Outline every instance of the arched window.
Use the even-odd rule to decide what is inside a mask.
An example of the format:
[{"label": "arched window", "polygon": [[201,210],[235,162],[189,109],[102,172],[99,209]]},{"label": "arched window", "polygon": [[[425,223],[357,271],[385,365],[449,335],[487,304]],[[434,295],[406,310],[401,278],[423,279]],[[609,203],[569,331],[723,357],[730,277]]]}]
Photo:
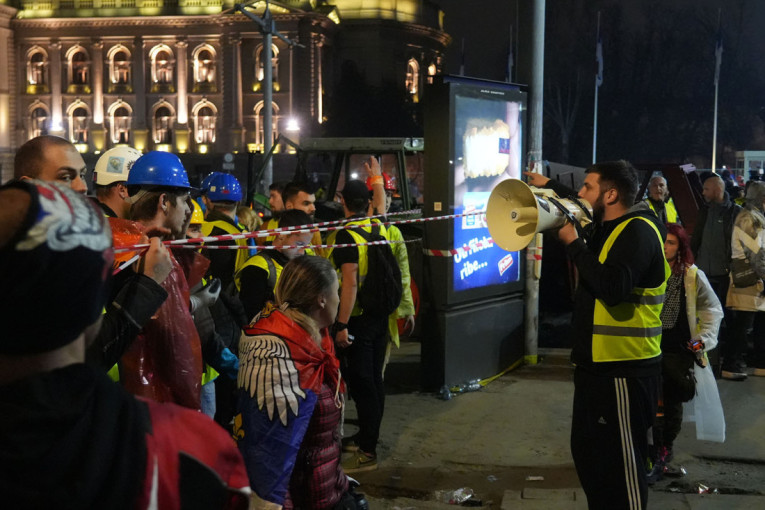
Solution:
[{"label": "arched window", "polygon": [[130,136],[132,119],[132,108],[127,103],[120,101],[112,105],[109,109],[110,126],[112,142],[115,144],[128,144],[130,140]]},{"label": "arched window", "polygon": [[131,83],[131,55],[129,50],[121,44],[110,49],[108,54],[109,70],[109,79],[112,84],[121,85],[127,85]]},{"label": "arched window", "polygon": [[74,46],[67,52],[68,76],[70,85],[81,86],[88,85],[90,78],[90,62],[88,54],[82,46]]},{"label": "arched window", "polygon": [[70,141],[76,144],[86,144],[88,141],[88,128],[90,115],[86,104],[81,101],[75,101],[67,110],[67,114],[69,127]]},{"label": "arched window", "polygon": [[208,44],[199,45],[193,52],[194,78],[195,83],[214,83],[216,78],[216,53],[214,48]]},{"label": "arched window", "polygon": [[48,134],[48,121],[49,113],[46,106],[39,102],[35,102],[30,108],[30,131],[29,129],[30,138]]},{"label": "arched window", "polygon": [[150,53],[151,61],[151,75],[153,83],[168,85],[173,83],[174,77],[174,71],[175,61],[173,51],[166,45],[158,45],[153,48]]},{"label": "arched window", "polygon": [[217,109],[214,104],[210,103],[209,101],[203,100],[192,109],[192,114],[194,121],[194,135],[195,141],[199,144],[211,144],[215,142],[216,136],[216,129]]},{"label": "arched window", "polygon": [[418,102],[419,82],[419,64],[416,59],[412,58],[407,63],[406,83],[405,84],[407,90],[414,102]]},{"label": "arched window", "polygon": [[[256,67],[256,81],[261,82],[264,78],[264,71],[262,53],[263,55],[263,44],[257,46],[255,53]],[[274,83],[278,82],[279,49],[276,45],[272,45],[272,70],[273,74],[272,79]]]},{"label": "arched window", "polygon": [[[265,142],[264,129],[264,117],[263,113],[264,103],[265,102],[261,101],[254,107],[256,130],[256,145],[262,149],[265,147],[264,140]],[[279,106],[275,102],[272,102],[272,144],[278,137]]]},{"label": "arched window", "polygon": [[152,122],[153,139],[156,144],[172,144],[173,125],[175,117],[175,113],[171,105],[166,102],[162,102],[155,106]]},{"label": "arched window", "polygon": [[39,47],[34,47],[28,52],[27,65],[27,84],[35,86],[43,86],[47,84],[47,73],[48,59],[47,55],[43,49]]}]

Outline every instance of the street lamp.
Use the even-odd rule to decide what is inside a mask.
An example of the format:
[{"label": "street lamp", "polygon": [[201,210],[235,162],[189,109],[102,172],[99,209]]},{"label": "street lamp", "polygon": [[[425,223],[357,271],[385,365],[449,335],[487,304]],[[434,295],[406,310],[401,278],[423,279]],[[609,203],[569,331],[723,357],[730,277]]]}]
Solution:
[{"label": "street lamp", "polygon": [[273,168],[270,154],[273,143],[273,104],[272,97],[273,93],[272,44],[272,36],[276,36],[290,46],[305,47],[284,36],[276,30],[269,6],[269,1],[267,0],[262,19],[246,9],[252,7],[257,1],[246,4],[237,4],[233,7],[258,25],[264,39],[263,46],[264,80],[264,152],[267,158],[265,169],[263,175],[263,180],[266,187],[272,183],[273,177]]}]

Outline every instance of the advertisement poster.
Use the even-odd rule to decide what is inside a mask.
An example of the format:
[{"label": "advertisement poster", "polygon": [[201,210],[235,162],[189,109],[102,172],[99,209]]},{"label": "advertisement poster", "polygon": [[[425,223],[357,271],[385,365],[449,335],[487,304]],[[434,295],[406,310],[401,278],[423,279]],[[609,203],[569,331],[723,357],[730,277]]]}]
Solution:
[{"label": "advertisement poster", "polygon": [[[456,214],[484,211],[491,192],[498,183],[509,178],[520,178],[522,149],[521,103],[491,98],[467,97],[456,95],[455,99],[454,202]],[[453,291],[460,291],[516,281],[520,279],[520,252],[508,252],[489,242],[491,238],[483,214],[461,217],[454,221],[454,247],[465,247],[469,248],[453,256]]]}]

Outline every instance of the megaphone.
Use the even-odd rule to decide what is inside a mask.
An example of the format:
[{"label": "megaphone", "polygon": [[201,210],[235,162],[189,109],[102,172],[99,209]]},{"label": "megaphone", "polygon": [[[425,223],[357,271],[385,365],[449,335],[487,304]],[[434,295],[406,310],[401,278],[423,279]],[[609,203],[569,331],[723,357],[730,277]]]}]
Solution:
[{"label": "megaphone", "polygon": [[495,244],[508,251],[518,251],[529,245],[537,233],[561,227],[571,216],[582,225],[591,222],[593,208],[584,200],[560,199],[552,190],[532,188],[522,181],[515,179],[508,179],[499,183],[493,190],[487,203],[486,218],[489,230]]}]

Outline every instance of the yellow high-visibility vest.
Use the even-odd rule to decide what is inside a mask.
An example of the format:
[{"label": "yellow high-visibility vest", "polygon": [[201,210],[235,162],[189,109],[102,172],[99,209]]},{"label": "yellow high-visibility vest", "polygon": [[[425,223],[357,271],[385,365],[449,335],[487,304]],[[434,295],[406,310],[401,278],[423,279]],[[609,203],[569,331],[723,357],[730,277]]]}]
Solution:
[{"label": "yellow high-visibility vest", "polygon": [[[667,218],[667,223],[678,223],[678,214],[675,206],[671,198],[664,204]],[[655,206],[651,200],[647,200],[647,202],[652,211],[658,216]]]},{"label": "yellow high-visibility vest", "polygon": [[[368,271],[368,249],[365,243],[367,242],[362,236],[351,229],[346,230],[351,236],[357,245],[358,253],[358,273],[357,290],[360,291]],[[366,225],[361,227],[366,232],[371,233],[373,225],[379,228],[379,234],[386,239],[388,238],[386,229],[377,219],[361,218],[360,219],[348,222],[345,226],[358,225]],[[351,316],[356,316],[361,315],[363,311],[357,300],[352,311]],[[336,239],[337,231],[334,231],[328,236],[326,244],[331,245],[336,244]],[[330,259],[334,248],[326,248],[326,257]],[[338,279],[342,282],[342,277],[341,268],[337,267]]]},{"label": "yellow high-visibility vest", "polygon": [[[592,353],[594,362],[629,361],[653,358],[661,354],[661,345],[662,324],[660,316],[663,304],[667,280],[671,272],[669,265],[664,257],[665,280],[656,288],[633,288],[627,300],[614,306],[608,306],[601,299],[596,299],[593,320]],[[599,254],[599,262],[604,263],[610,249],[625,227],[633,220],[642,220],[649,224],[655,232],[662,247],[663,243],[659,230],[650,220],[638,216],[630,218],[619,224],[609,236]]]},{"label": "yellow high-visibility vest", "polygon": [[[243,231],[230,223],[222,220],[218,220],[210,222],[206,221],[202,224],[202,236],[205,237],[210,236],[213,229],[217,227],[229,234],[235,235],[242,234]],[[235,265],[232,269],[234,273],[242,267],[249,257],[249,250],[239,249],[236,256]],[[238,239],[234,241],[239,246],[248,246],[247,239]]]}]

